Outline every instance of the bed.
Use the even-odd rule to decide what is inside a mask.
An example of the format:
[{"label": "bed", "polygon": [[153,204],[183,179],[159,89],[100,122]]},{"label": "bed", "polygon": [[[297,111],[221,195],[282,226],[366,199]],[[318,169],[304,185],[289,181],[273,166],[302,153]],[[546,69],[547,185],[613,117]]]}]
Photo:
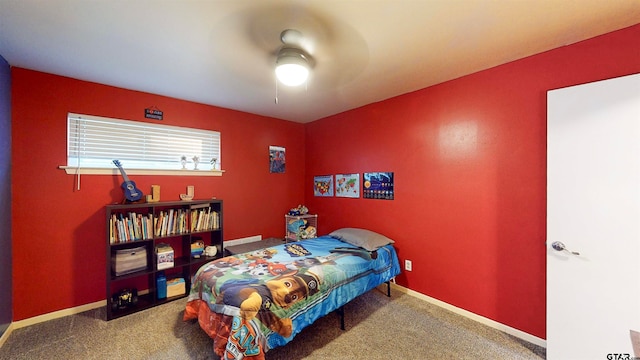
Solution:
[{"label": "bed", "polygon": [[184,321],[197,319],[200,326],[213,341],[214,352],[223,359],[241,359],[247,357],[258,360],[265,358],[265,353],[270,349],[287,344],[303,329],[319,318],[334,311],[344,316],[343,306],[358,296],[382,284],[388,283],[401,272],[393,241],[380,234],[365,229],[343,228],[321,237],[283,244],[251,252],[229,256],[205,264],[194,275],[184,314]]}]

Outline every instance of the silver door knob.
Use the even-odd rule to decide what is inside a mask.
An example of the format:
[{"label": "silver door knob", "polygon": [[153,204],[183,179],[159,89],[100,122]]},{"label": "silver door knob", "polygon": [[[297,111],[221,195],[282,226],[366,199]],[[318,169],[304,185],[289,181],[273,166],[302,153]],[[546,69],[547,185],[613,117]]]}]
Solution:
[{"label": "silver door knob", "polygon": [[571,251],[569,251],[563,243],[559,241],[554,241],[551,246],[552,246],[553,249],[557,251],[566,251],[574,255],[581,255],[577,252]]}]

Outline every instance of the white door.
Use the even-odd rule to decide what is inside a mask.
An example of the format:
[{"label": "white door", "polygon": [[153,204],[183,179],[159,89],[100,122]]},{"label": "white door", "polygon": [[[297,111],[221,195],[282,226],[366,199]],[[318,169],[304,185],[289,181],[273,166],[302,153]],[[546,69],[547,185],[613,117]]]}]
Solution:
[{"label": "white door", "polygon": [[631,330],[640,331],[640,74],[633,75],[548,92],[547,165],[547,359],[632,359],[640,354],[634,354],[630,334]]}]

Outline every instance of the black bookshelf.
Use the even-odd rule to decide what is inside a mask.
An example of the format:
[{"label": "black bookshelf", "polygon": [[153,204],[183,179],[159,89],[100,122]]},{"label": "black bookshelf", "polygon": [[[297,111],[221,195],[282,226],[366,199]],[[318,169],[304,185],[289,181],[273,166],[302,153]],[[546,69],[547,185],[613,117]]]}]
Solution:
[{"label": "black bookshelf", "polygon": [[[222,200],[202,200],[119,204],[106,206],[106,279],[107,321],[185,297],[190,289],[191,276],[205,263],[219,258],[224,254],[223,239],[223,215]],[[143,248],[146,252],[146,267],[134,272],[116,275],[112,260],[119,250],[129,251],[136,248]],[[167,298],[158,299],[157,278],[160,273],[164,273],[167,279],[182,278],[185,283],[185,293]],[[174,262],[172,267],[159,270],[155,250],[158,244],[167,244],[173,248]],[[135,289],[138,294],[136,303],[123,308],[113,307],[112,297],[126,289]],[[192,243],[199,240],[203,241],[205,246],[216,246],[216,256],[207,256],[193,257],[191,251]]]}]

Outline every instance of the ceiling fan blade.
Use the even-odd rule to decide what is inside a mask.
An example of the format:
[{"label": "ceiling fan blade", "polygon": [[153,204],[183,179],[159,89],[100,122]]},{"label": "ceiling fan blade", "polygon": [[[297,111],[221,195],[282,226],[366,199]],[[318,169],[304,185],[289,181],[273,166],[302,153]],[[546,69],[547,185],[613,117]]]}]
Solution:
[{"label": "ceiling fan blade", "polygon": [[[218,40],[213,42],[214,52],[232,51],[235,55],[234,59],[254,59],[255,66],[264,68],[265,77],[273,78],[273,69],[278,51],[282,48],[281,33],[287,29],[293,29],[299,32],[302,37],[298,46],[312,57],[312,75],[308,86],[339,86],[354,79],[368,65],[369,55],[368,46],[360,34],[349,26],[318,11],[303,3],[284,5],[268,5],[245,8],[220,22],[214,30],[212,37]],[[243,68],[237,61],[229,60],[221,65],[239,76],[246,76]],[[217,33],[224,33],[225,37],[221,39]],[[256,79],[246,79],[246,81],[259,81]]]}]

